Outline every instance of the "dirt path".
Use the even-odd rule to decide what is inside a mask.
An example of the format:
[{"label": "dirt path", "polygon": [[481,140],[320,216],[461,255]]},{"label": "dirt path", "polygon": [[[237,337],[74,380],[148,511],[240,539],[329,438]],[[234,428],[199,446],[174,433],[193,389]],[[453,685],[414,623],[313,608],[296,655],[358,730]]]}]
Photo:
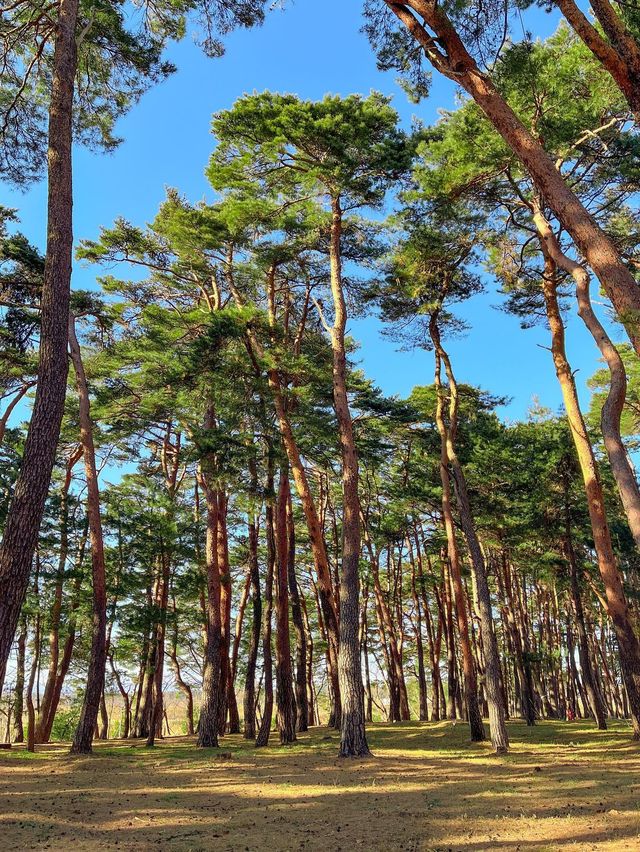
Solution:
[{"label": "dirt path", "polygon": [[493,758],[485,746],[468,745],[465,725],[407,723],[393,726],[375,726],[370,737],[376,756],[370,761],[344,762],[335,757],[336,734],[317,728],[289,750],[276,747],[258,751],[246,745],[240,737],[226,737],[220,752],[199,752],[187,738],[166,740],[153,750],[120,742],[97,745],[94,757],[69,759],[63,746],[47,746],[34,757],[16,749],[0,758],[0,850],[191,850],[324,850],[523,850],[640,850],[640,745],[632,743],[628,730],[618,726],[611,732],[600,733],[583,724],[545,723],[532,729],[512,724],[513,753],[504,759]]}]

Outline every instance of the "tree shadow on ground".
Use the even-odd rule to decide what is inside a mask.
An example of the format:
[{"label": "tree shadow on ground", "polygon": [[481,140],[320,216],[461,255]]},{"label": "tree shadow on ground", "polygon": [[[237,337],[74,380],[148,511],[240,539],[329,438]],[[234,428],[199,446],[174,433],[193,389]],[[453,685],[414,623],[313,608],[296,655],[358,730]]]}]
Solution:
[{"label": "tree shadow on ground", "polygon": [[409,723],[373,726],[369,735],[375,756],[372,760],[343,761],[336,756],[337,735],[315,728],[293,748],[272,747],[257,750],[240,737],[225,737],[220,750],[199,750],[186,738],[166,740],[153,750],[128,742],[98,744],[93,757],[69,759],[60,747],[46,747],[36,759],[26,760],[18,753],[0,759],[3,783],[0,795],[0,849],[35,849],[220,850],[489,850],[624,849],[640,848],[640,748],[619,725],[609,732],[595,732],[585,725],[544,723],[532,730],[514,723],[509,727],[514,749],[505,759],[493,756],[487,744],[470,744],[464,725]]}]

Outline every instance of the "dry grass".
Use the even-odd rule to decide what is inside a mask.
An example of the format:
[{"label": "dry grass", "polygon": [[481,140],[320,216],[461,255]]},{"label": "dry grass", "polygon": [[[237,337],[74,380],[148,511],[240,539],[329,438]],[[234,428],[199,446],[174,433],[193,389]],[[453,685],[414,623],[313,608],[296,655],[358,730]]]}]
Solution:
[{"label": "dry grass", "polygon": [[640,850],[640,745],[631,741],[629,729],[615,724],[609,732],[596,732],[588,724],[543,723],[531,730],[520,724],[511,724],[512,753],[496,759],[485,745],[470,745],[464,725],[413,723],[374,726],[369,735],[376,757],[367,761],[340,761],[336,756],[337,734],[318,727],[292,747],[255,750],[238,737],[226,736],[222,750],[198,751],[187,738],[167,739],[151,750],[124,742],[98,744],[92,757],[70,759],[64,746],[47,746],[33,757],[18,749],[0,756],[0,849],[5,850],[224,850],[458,850]]}]

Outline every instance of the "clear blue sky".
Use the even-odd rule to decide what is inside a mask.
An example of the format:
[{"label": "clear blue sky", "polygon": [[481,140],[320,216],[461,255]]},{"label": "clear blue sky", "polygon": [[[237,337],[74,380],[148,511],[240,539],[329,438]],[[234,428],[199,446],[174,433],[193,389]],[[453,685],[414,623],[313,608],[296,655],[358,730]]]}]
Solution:
[{"label": "clear blue sky", "polygon": [[[414,114],[427,123],[437,119],[438,110],[454,106],[454,90],[449,82],[435,74],[430,99],[416,107],[409,104],[391,74],[380,74],[365,36],[361,33],[361,3],[342,0],[296,0],[287,4],[286,11],[272,12],[263,28],[236,32],[227,39],[227,54],[220,60],[207,60],[188,37],[168,53],[179,69],[173,77],[148,93],[116,129],[125,140],[116,152],[109,156],[76,149],[74,163],[75,191],[74,219],[76,240],[95,237],[100,225],[109,225],[120,214],[140,226],[153,218],[167,186],[176,187],[192,201],[213,197],[202,173],[213,145],[209,130],[211,113],[229,107],[242,93],[265,89],[292,92],[306,98],[320,98],[327,93],[368,93],[372,88],[391,95],[403,121],[409,123]],[[517,319],[495,309],[501,299],[490,285],[488,294],[471,299],[460,312],[472,327],[468,335],[449,346],[459,378],[514,400],[502,412],[508,419],[524,418],[534,396],[554,410],[562,404],[551,360],[546,329],[521,331]],[[364,370],[389,394],[407,395],[413,385],[432,382],[432,357],[427,353],[397,353],[393,343],[380,336],[378,323],[372,318],[351,323],[351,333],[361,344],[360,357]],[[19,208],[21,228],[36,245],[45,247],[45,187],[43,183],[20,195],[0,186],[0,203]],[[568,329],[569,352],[584,402],[588,400],[586,381],[597,366],[597,350],[578,319],[572,316]],[[546,36],[555,25],[554,19],[536,11],[526,24],[536,35]],[[92,285],[97,270],[75,265],[73,286],[86,288]]]}]

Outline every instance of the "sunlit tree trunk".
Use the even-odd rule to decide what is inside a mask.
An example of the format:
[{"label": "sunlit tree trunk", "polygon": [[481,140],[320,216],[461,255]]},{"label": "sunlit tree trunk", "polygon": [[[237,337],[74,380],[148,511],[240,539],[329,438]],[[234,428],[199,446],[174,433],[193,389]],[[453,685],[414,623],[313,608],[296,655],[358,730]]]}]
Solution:
[{"label": "sunlit tree trunk", "polygon": [[623,586],[622,576],[615,559],[604,501],[604,496],[596,460],[579,404],[572,374],[564,353],[564,329],[555,298],[556,279],[555,262],[547,253],[545,268],[544,288],[549,320],[552,328],[552,352],[583,480],[600,573],[605,587],[608,611],[615,628],[619,647],[622,671],[630,703],[634,735],[640,738],[640,644],[634,630]]},{"label": "sunlit tree trunk", "polygon": [[544,250],[550,261],[573,277],[575,281],[579,315],[594,339],[609,371],[610,383],[606,399],[602,407],[600,422],[606,451],[631,531],[637,546],[640,551],[640,488],[632,465],[621,437],[620,422],[626,398],[627,380],[624,364],[620,355],[592,308],[590,296],[590,279],[587,270],[565,254],[543,213],[540,204],[535,204],[534,209],[534,219]]},{"label": "sunlit tree trunk", "polygon": [[406,3],[383,0],[423,48],[428,59],[439,72],[451,79],[471,96],[506,143],[528,171],[535,185],[594,272],[611,301],[636,351],[640,355],[640,288],[621,258],[613,241],[599,226],[566,182],[548,153],[523,124],[497,89],[487,73],[482,72],[464,45],[460,36],[440,3],[435,0],[410,0]]},{"label": "sunlit tree trunk", "polygon": [[104,549],[100,507],[100,500],[88,387],[79,345],[75,333],[75,318],[69,317],[69,349],[75,372],[79,401],[81,445],[82,443],[87,489],[87,509],[92,568],[93,605],[92,610],[92,638],[86,689],[80,717],[71,748],[71,753],[79,754],[91,752],[94,731],[104,684],[106,660],[106,609],[107,605]]},{"label": "sunlit tree trunk", "polygon": [[416,572],[416,564],[410,538],[406,539],[410,555],[411,575],[411,592],[415,613],[415,632],[416,652],[418,668],[419,706],[419,717],[420,721],[424,721],[428,720],[427,690],[424,657],[424,651],[422,635],[422,616],[420,599],[417,591]]},{"label": "sunlit tree trunk", "polygon": [[331,287],[334,307],[334,323],[330,333],[333,353],[333,387],[334,405],[339,430],[342,464],[343,506],[343,539],[340,584],[340,630],[338,663],[342,709],[340,755],[345,757],[370,755],[365,732],[364,701],[359,640],[359,571],[360,549],[360,507],[358,489],[358,461],[346,383],[346,352],[345,341],[347,314],[343,288],[341,254],[342,212],[339,198],[335,196],[332,200],[332,214],[330,244]]},{"label": "sunlit tree trunk", "polygon": [[493,620],[491,598],[485,561],[476,531],[468,495],[466,479],[455,449],[458,396],[457,384],[449,357],[442,345],[436,318],[430,325],[430,331],[435,350],[445,367],[450,397],[449,428],[446,434],[446,455],[452,471],[457,506],[472,565],[480,615],[485,672],[485,686],[489,715],[491,741],[495,752],[499,754],[508,751],[509,743],[505,719],[505,703],[502,691],[500,662]]},{"label": "sunlit tree trunk", "polygon": [[595,0],[590,4],[610,41],[599,31],[573,0],[554,0],[565,18],[586,46],[610,74],[625,97],[637,121],[640,121],[640,48],[631,34],[626,29],[623,22],[612,8],[607,0]]},{"label": "sunlit tree trunk", "polygon": [[[447,443],[450,439],[448,428],[444,418],[444,392],[441,379],[442,364],[440,351],[436,345],[435,352],[435,384],[437,393],[436,414],[436,421],[441,443],[441,452],[439,469],[442,489],[441,503],[442,507],[442,518],[447,540],[448,565],[453,590],[462,658],[465,703],[472,741],[478,742],[485,740],[485,732],[479,708],[476,673],[470,639],[466,604],[461,575],[460,561],[451,502],[451,488],[449,476]],[[440,339],[437,330],[437,315],[433,314],[430,329],[434,343]]]},{"label": "sunlit tree trunk", "polygon": [[[338,611],[333,590],[325,541],[319,514],[288,414],[279,373],[275,367],[267,371],[268,384],[272,392],[278,426],[287,455],[296,488],[305,517],[318,585],[318,595],[328,640],[327,656],[329,676],[331,680],[334,705],[332,714],[339,725],[341,713],[338,671],[338,650],[339,642]],[[276,269],[272,266],[267,277],[267,290],[270,319],[275,315],[275,299],[274,294]],[[248,332],[248,340],[252,357],[264,358],[264,350],[255,333]],[[240,306],[244,306],[244,300],[230,277],[229,284],[234,300]]]}]

